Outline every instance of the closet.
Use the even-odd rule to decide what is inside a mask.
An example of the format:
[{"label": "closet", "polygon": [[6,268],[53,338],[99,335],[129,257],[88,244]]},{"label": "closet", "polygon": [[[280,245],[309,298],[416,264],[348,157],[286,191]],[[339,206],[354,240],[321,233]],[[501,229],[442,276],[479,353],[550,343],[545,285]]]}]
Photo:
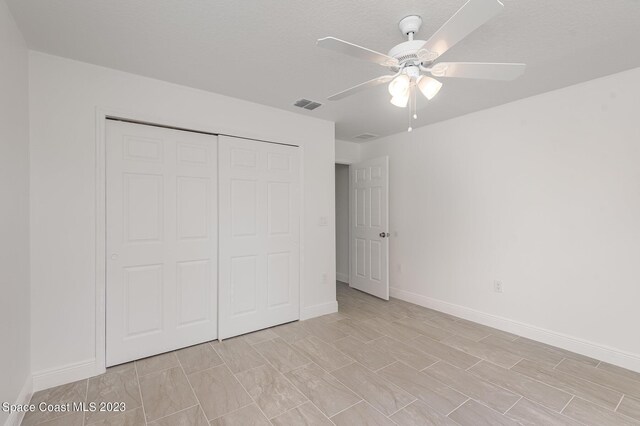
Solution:
[{"label": "closet", "polygon": [[220,136],[107,119],[106,134],[106,362],[111,366],[219,338],[226,338],[299,319],[300,200],[299,147],[225,136]]}]

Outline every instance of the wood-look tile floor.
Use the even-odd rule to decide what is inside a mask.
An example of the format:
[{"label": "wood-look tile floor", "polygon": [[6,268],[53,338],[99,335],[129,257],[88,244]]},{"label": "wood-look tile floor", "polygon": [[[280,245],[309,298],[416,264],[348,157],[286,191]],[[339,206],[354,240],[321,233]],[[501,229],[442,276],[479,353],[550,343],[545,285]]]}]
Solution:
[{"label": "wood-look tile floor", "polygon": [[116,426],[303,425],[640,425],[640,374],[557,348],[398,300],[383,301],[338,283],[339,312],[310,320],[287,324],[220,342],[216,341],[110,368],[104,375],[38,392],[32,399],[33,403],[95,402],[126,402],[126,413],[28,413],[22,425],[74,426],[91,425]]}]

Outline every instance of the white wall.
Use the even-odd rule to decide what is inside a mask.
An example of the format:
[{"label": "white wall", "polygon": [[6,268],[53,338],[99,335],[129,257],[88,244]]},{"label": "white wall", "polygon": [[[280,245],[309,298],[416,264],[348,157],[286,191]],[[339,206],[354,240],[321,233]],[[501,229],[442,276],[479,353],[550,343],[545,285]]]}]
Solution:
[{"label": "white wall", "polygon": [[335,195],[336,201],[335,205],[336,237],[336,279],[345,283],[349,282],[349,165],[336,164],[335,171]]},{"label": "white wall", "polygon": [[361,156],[361,148],[360,144],[348,141],[341,140],[335,139],[335,159],[336,163],[346,164],[350,164],[359,161]]},{"label": "white wall", "polygon": [[[390,155],[391,274],[392,294],[521,333],[640,370],[640,306],[640,72],[639,68],[429,126],[363,144],[363,158]],[[503,281],[504,294],[493,292],[493,280]]]},{"label": "white wall", "polygon": [[[96,209],[96,107],[122,111],[124,115],[142,115],[169,125],[298,144],[304,148],[304,200],[302,309],[301,316],[308,317],[336,310],[335,285],[330,278],[335,275],[334,180],[334,127],[333,123],[219,95],[32,51],[30,58],[31,188],[32,319],[34,387],[38,388],[71,380],[97,372],[95,366]],[[329,217],[329,226],[320,226],[320,216]]]},{"label": "white wall", "polygon": [[[30,390],[30,342],[29,244],[29,156],[28,133],[28,57],[26,45],[4,1],[0,0],[0,292],[0,402],[23,402]],[[10,416],[0,410],[0,424],[4,424]]]}]

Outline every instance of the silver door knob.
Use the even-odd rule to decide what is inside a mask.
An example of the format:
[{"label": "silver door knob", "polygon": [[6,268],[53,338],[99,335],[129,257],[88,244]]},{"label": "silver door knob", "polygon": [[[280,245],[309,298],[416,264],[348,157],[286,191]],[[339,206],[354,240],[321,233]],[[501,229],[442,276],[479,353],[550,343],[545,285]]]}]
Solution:
[{"label": "silver door knob", "polygon": [[113,254],[110,256],[112,260],[117,260],[118,258],[118,254]]},{"label": "silver door knob", "polygon": [[390,234],[388,233],[382,232],[378,235],[382,238],[385,238],[390,236]]}]

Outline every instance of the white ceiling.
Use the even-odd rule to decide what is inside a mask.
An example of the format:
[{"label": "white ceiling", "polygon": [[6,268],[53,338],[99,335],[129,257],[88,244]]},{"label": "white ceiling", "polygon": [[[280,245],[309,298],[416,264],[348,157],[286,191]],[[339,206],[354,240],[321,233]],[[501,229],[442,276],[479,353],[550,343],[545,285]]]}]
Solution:
[{"label": "white ceiling", "polygon": [[[152,0],[6,0],[32,49],[215,92],[336,122],[336,138],[348,140],[364,132],[385,136],[407,128],[408,112],[390,105],[384,85],[335,103],[326,101],[326,96],[386,72],[383,68],[315,47],[315,39],[330,35],[386,53],[394,45],[403,41],[396,23],[404,16],[415,14],[422,16],[424,23],[418,38],[426,39],[463,4],[465,0],[376,0]],[[640,0],[505,0],[505,11],[441,57],[450,61],[523,62],[529,64],[525,76],[511,83],[444,79],[444,87],[435,99],[420,107],[418,125],[424,125],[609,74],[640,66]],[[312,112],[291,106],[299,98],[317,100],[325,104]]]}]

